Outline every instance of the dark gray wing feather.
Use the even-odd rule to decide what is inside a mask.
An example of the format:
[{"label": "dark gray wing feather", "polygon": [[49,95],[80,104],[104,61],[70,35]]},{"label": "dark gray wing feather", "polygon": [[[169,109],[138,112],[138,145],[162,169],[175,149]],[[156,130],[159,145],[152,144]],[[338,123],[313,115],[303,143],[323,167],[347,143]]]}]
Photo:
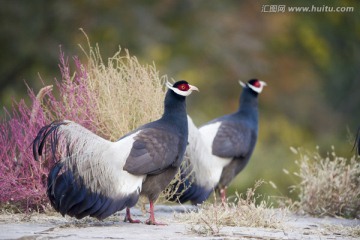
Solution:
[{"label": "dark gray wing feather", "polygon": [[215,137],[213,141],[212,148],[212,154],[221,157],[225,158],[242,157],[246,156],[251,149],[252,142],[252,138],[256,138],[256,132],[250,128],[246,124],[230,122],[222,122]]},{"label": "dark gray wing feather", "polygon": [[164,171],[167,167],[176,165],[178,161],[179,155],[179,137],[172,133],[163,130],[151,128],[147,128],[142,130],[136,137],[129,155],[127,159],[123,169],[134,175],[154,174],[158,174]]}]

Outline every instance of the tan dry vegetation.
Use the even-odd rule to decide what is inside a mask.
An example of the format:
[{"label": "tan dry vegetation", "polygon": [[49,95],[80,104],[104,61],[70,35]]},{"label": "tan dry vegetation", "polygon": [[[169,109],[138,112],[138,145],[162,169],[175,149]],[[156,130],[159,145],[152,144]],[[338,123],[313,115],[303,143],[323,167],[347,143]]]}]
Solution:
[{"label": "tan dry vegetation", "polygon": [[98,46],[92,48],[88,39],[88,52],[80,46],[87,57],[88,62],[86,68],[89,80],[89,87],[94,94],[94,102],[96,103],[97,123],[95,123],[99,134],[105,136],[109,136],[112,141],[116,140],[123,135],[146,123],[157,119],[163,114],[163,104],[165,95],[164,84],[168,79],[166,75],[161,76],[154,65],[142,65],[135,56],[130,56],[128,50],[125,50],[125,55],[121,55],[121,49],[117,52],[104,63]]},{"label": "tan dry vegetation", "polygon": [[326,231],[327,231],[340,236],[346,236],[355,238],[359,238],[360,236],[360,225],[356,226],[342,226],[331,224],[329,224],[325,226]]},{"label": "tan dry vegetation", "polygon": [[199,207],[198,211],[193,211],[186,213],[177,215],[177,218],[181,221],[187,222],[191,226],[190,230],[202,235],[217,235],[223,227],[227,226],[244,227],[269,228],[282,228],[282,224],[284,220],[286,211],[285,209],[273,209],[271,205],[266,200],[262,200],[257,205],[257,201],[260,196],[255,196],[256,189],[265,182],[260,180],[255,183],[254,188],[249,188],[244,196],[237,194],[234,204],[229,202],[224,205],[215,201],[215,203],[206,202]]},{"label": "tan dry vegetation", "polygon": [[299,167],[299,172],[293,173],[300,178],[299,184],[292,187],[299,192],[299,199],[296,203],[299,210],[314,216],[339,216],[349,218],[360,218],[360,160],[358,156],[353,156],[350,160],[336,155],[334,147],[332,147],[332,151],[323,158],[318,151],[313,153],[305,152],[299,149],[290,148],[299,158],[296,163]]}]

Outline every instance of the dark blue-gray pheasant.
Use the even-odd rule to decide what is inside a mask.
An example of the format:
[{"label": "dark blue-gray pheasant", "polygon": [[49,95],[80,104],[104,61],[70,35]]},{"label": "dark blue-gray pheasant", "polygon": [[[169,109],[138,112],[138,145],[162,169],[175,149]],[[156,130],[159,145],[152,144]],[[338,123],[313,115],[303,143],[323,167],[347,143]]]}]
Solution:
[{"label": "dark blue-gray pheasant", "polygon": [[189,144],[186,151],[186,155],[189,160],[181,169],[182,184],[174,183],[179,186],[170,200],[182,203],[190,201],[194,204],[200,204],[206,200],[215,189],[220,193],[223,204],[226,199],[226,188],[230,183],[244,168],[247,164],[252,154],[256,144],[258,133],[258,96],[262,91],[266,83],[257,79],[251,79],[246,84],[239,82],[243,88],[240,98],[239,109],[235,112],[215,119],[203,125],[198,129],[194,124],[190,117],[188,117],[189,129]]}]

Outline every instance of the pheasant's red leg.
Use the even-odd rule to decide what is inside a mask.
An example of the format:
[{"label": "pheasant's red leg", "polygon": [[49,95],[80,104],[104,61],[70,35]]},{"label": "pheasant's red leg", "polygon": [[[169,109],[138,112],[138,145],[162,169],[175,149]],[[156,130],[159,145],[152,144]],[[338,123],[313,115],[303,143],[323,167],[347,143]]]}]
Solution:
[{"label": "pheasant's red leg", "polygon": [[148,220],[147,219],[146,224],[151,225],[166,225],[168,224],[160,223],[155,221],[154,212],[154,206],[153,201],[149,201],[150,203],[150,216]]},{"label": "pheasant's red leg", "polygon": [[221,201],[223,206],[226,206],[227,201],[226,196],[226,188],[224,187],[225,188],[221,188],[220,191]]},{"label": "pheasant's red leg", "polygon": [[124,222],[134,223],[138,223],[142,222],[140,220],[136,220],[132,219],[130,211],[130,208],[126,208],[126,215],[124,219]]}]

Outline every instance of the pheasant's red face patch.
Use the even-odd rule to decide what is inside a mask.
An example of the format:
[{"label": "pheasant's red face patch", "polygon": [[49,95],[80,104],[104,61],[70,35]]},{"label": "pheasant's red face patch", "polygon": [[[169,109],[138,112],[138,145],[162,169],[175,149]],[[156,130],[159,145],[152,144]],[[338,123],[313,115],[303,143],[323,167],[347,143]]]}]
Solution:
[{"label": "pheasant's red face patch", "polygon": [[254,85],[253,86],[258,88],[262,86],[261,85],[260,81],[256,80],[250,84]]},{"label": "pheasant's red face patch", "polygon": [[182,91],[187,91],[191,88],[190,87],[188,84],[184,83],[179,85],[178,84],[177,88]]}]

